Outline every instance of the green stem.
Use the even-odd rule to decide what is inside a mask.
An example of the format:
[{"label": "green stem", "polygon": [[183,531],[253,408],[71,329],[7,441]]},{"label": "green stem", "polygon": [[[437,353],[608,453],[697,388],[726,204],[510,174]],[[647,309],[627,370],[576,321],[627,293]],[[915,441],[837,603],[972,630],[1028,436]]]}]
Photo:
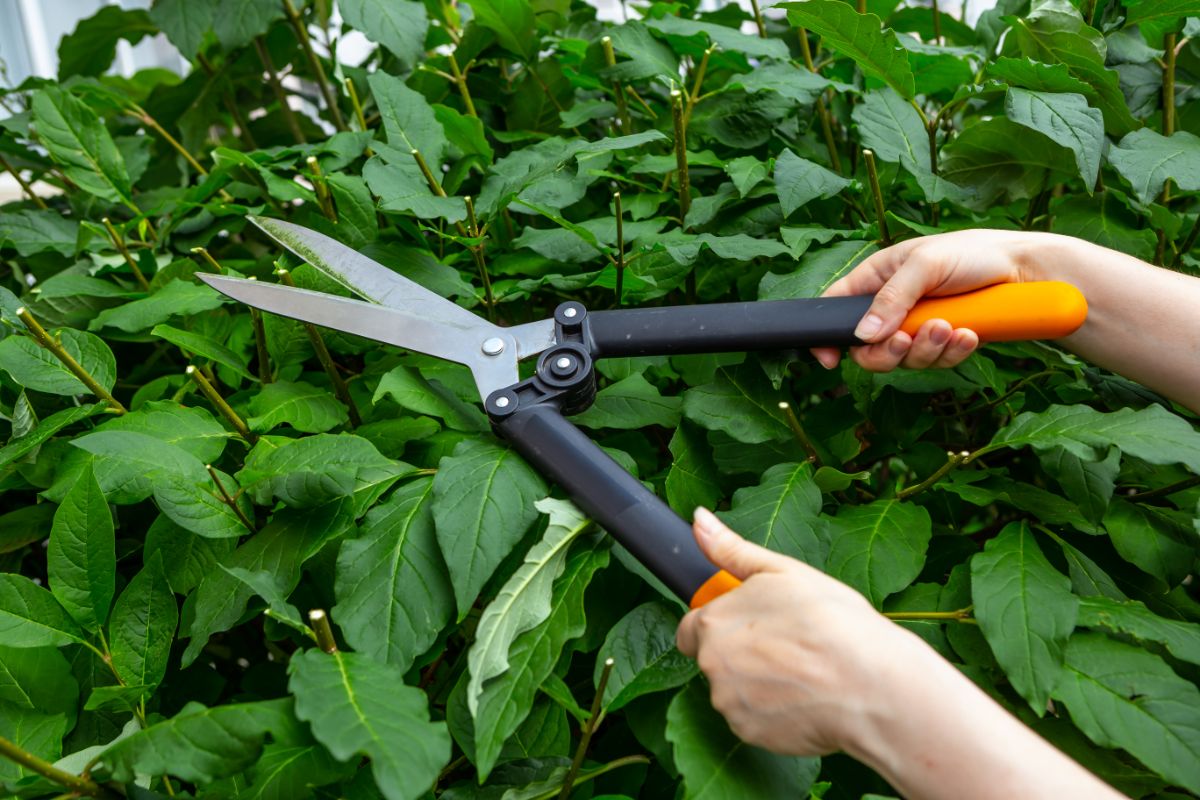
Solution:
[{"label": "green stem", "polygon": [[580,741],[570,768],[564,780],[557,800],[565,800],[569,797],[590,744],[591,739],[603,716],[602,707],[603,696],[615,661],[609,657],[604,663],[593,702],[588,719],[583,728]]},{"label": "green stem", "polygon": [[[817,110],[823,136],[830,158],[831,165],[837,173],[841,174],[842,168],[836,144],[831,117],[825,101],[825,92],[823,91],[817,96]],[[806,68],[813,74],[820,74],[814,64],[812,52],[807,37],[807,31],[803,28],[798,28],[798,33],[801,51]]]},{"label": "green stem", "polygon": [[12,174],[22,189],[30,198],[38,208],[44,210],[48,208],[46,204],[33,190],[30,184],[24,180],[17,169],[12,166],[1,154],[0,157],[0,167]]},{"label": "green stem", "polygon": [[467,83],[467,76],[466,71],[460,69],[454,53],[448,54],[448,61],[454,81],[456,84],[468,115],[474,117],[478,117]]},{"label": "green stem", "polygon": [[883,612],[884,616],[895,621],[956,621],[968,624],[978,624],[976,619],[971,614],[971,607],[958,610],[942,612],[938,611],[909,611]]},{"label": "green stem", "polygon": [[112,794],[104,787],[89,779],[70,774],[55,767],[50,763],[28,752],[6,738],[0,736],[0,755],[29,770],[46,778],[51,781],[69,789],[76,794],[92,797],[108,797]]},{"label": "green stem", "polygon": [[762,38],[767,38],[764,22],[757,0],[750,0],[751,7],[758,34]]},{"label": "green stem", "polygon": [[966,462],[972,454],[966,451],[957,453],[947,452],[948,459],[946,463],[923,481],[911,487],[902,490],[897,493],[897,499],[906,500],[924,491],[934,485],[950,472]]},{"label": "green stem", "polygon": [[205,396],[230,423],[241,437],[252,444],[257,441],[257,436],[251,432],[243,419],[238,415],[197,367],[190,365],[184,370]]},{"label": "green stem", "polygon": [[25,307],[16,309],[17,315],[37,342],[48,350],[92,393],[103,400],[118,414],[125,414],[128,410],[105,388],[69,353],[61,345],[55,338],[50,336]]},{"label": "green stem", "polygon": [[368,127],[361,103],[356,90],[353,80],[347,77],[344,81],[344,85],[351,103],[356,119],[362,131],[367,131]]},{"label": "green stem", "polygon": [[700,91],[707,69],[711,54],[717,49],[717,45],[712,45],[704,51],[701,61],[697,67],[691,92],[687,96],[683,119],[683,126],[685,133],[690,121],[691,115],[700,95]]},{"label": "green stem", "polygon": [[616,226],[616,255],[615,259],[616,277],[615,291],[617,308],[622,305],[623,295],[623,280],[626,263],[624,253],[623,212],[621,195],[619,191],[613,193]]},{"label": "green stem", "polygon": [[150,292],[150,286],[144,275],[130,253],[121,235],[115,228],[108,217],[104,217],[101,221],[108,234],[114,246],[122,256],[132,271],[140,287],[145,291]]},{"label": "green stem", "polygon": [[[690,210],[690,183],[686,150],[686,124],[684,119],[682,93],[677,89],[671,91],[670,98],[675,134],[674,147],[676,159],[676,175],[681,229],[687,231],[687,217]],[[696,284],[694,271],[689,271],[686,281],[687,303],[694,303],[696,296]]]},{"label": "green stem", "polygon": [[[482,281],[485,293],[485,305],[489,321],[494,321],[495,305],[492,286],[487,268],[483,250],[483,245],[481,241],[480,243],[470,248]],[[468,230],[472,238],[478,239],[482,236],[477,220],[472,197],[466,195],[464,199],[468,215]]]},{"label": "green stem", "polygon": [[290,107],[287,93],[280,80],[274,64],[261,36],[255,38],[253,42],[259,58],[267,75],[269,83],[279,105],[286,124],[299,144],[306,144],[307,140],[294,112]]},{"label": "green stem", "polygon": [[1183,258],[1192,248],[1200,235],[1200,213],[1198,213],[1195,222],[1181,245],[1174,259],[1174,264],[1177,265],[1181,263]]},{"label": "green stem", "polygon": [[319,89],[330,111],[335,126],[340,132],[348,130],[322,65],[313,48],[302,18],[290,0],[282,0],[285,12],[299,42],[315,78]]},{"label": "green stem", "polygon": [[[257,369],[260,381],[264,385],[272,382],[273,377],[270,369],[269,352],[267,347],[265,329],[261,312],[257,309],[250,306],[250,314],[254,333],[257,361]],[[249,280],[257,280],[253,276]]]},{"label": "green stem", "polygon": [[[1170,33],[1164,37],[1164,47],[1165,51],[1162,84],[1162,132],[1165,137],[1171,137],[1175,131],[1175,90],[1177,33]],[[1171,179],[1169,176],[1164,183],[1160,202],[1165,206],[1169,203],[1171,196]],[[1165,240],[1165,234],[1160,234],[1159,250],[1162,251]],[[1161,254],[1156,263],[1162,263]]]},{"label": "green stem", "polygon": [[[621,132],[625,135],[632,134],[632,124],[624,89],[619,81],[615,80],[611,83],[618,114],[618,119]],[[606,66],[610,68],[616,66],[616,59],[611,37],[605,36],[601,40]]]},{"label": "green stem", "polygon": [[1192,476],[1178,482],[1154,489],[1125,496],[1124,499],[1128,501],[1142,501],[1167,496],[1200,485],[1200,476]]},{"label": "green stem", "polygon": [[[579,785],[590,781],[602,775],[625,766],[636,764],[647,764],[651,763],[647,756],[636,755],[619,758],[591,771],[580,774],[575,783]],[[554,800],[559,793],[559,789],[552,789],[530,798],[529,800]]]},{"label": "green stem", "polygon": [[870,187],[874,202],[880,230],[880,240],[885,247],[890,246],[892,242],[887,225],[884,205],[873,151],[869,149],[863,149],[863,154],[867,169]]},{"label": "green stem", "polygon": [[324,652],[331,654],[337,652],[337,645],[326,612],[321,609],[314,609],[309,612],[309,619],[315,633],[318,645]]},{"label": "green stem", "polygon": [[935,43],[940,46],[944,44],[942,36],[939,7],[938,6],[938,0],[931,0],[931,6],[933,27]]},{"label": "green stem", "polygon": [[224,274],[225,270],[207,250],[204,246],[197,246],[190,249],[192,254],[200,256],[206,266],[210,267],[216,274]]},{"label": "green stem", "polygon": [[807,434],[794,411],[788,402],[782,400],[778,405],[784,416],[789,427],[808,455],[808,461],[819,467],[820,461],[818,453],[814,444]]},{"label": "green stem", "polygon": [[335,224],[338,222],[337,215],[329,189],[317,158],[313,156],[308,156],[306,161],[311,173],[315,193],[320,207],[327,218]]},{"label": "green stem", "polygon": [[248,519],[244,513],[239,507],[234,498],[230,496],[220,479],[214,467],[210,464],[206,464],[205,467],[218,490],[223,500],[233,511],[238,518],[247,529],[252,532],[256,531],[255,525]]}]

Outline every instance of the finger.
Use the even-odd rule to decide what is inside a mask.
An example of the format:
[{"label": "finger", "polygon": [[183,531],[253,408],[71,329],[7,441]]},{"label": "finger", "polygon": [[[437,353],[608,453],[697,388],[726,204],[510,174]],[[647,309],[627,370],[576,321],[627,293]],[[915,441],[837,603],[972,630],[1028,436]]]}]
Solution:
[{"label": "finger", "polygon": [[944,320],[934,319],[926,322],[919,328],[908,353],[902,361],[904,367],[912,369],[925,369],[935,364],[943,354],[953,335],[953,329],[949,323]]},{"label": "finger", "polygon": [[785,571],[793,564],[793,560],[748,541],[730,529],[708,510],[702,507],[695,510],[693,530],[695,537],[703,553],[711,562],[743,581],[756,573]]},{"label": "finger", "polygon": [[695,658],[698,652],[699,642],[699,635],[698,618],[699,610],[689,612],[683,617],[677,629],[676,641],[678,650],[686,656]]},{"label": "finger", "polygon": [[846,275],[834,283],[824,292],[822,296],[844,296],[870,294],[877,292],[904,263],[922,239],[918,238],[909,240],[874,253],[865,259]]},{"label": "finger", "polygon": [[885,372],[890,371],[898,367],[911,348],[912,340],[905,332],[898,332],[884,342],[855,348],[851,350],[854,360],[865,369],[874,372]]},{"label": "finger", "polygon": [[837,348],[812,348],[811,352],[824,369],[832,369],[836,367],[840,360],[841,354]]},{"label": "finger", "polygon": [[933,270],[910,263],[906,269],[899,270],[877,291],[870,307],[855,330],[855,335],[864,342],[873,343],[882,341],[897,331],[903,323],[908,313],[919,300],[939,284],[940,278]]},{"label": "finger", "polygon": [[975,332],[965,328],[955,329],[949,342],[943,351],[942,355],[932,366],[940,368],[949,368],[957,366],[974,352],[979,347],[979,339]]}]

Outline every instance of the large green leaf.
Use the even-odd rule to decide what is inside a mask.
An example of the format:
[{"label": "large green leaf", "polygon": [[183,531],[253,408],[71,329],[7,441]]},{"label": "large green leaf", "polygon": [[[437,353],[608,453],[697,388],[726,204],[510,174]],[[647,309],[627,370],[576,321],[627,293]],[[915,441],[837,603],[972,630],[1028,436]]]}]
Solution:
[{"label": "large green leaf", "polygon": [[712,457],[712,452],[702,430],[683,419],[670,440],[669,449],[673,457],[673,461],[665,479],[665,490],[668,502],[675,511],[685,518],[689,518],[698,506],[713,508],[720,497],[719,476]]},{"label": "large green leaf", "polygon": [[[61,755],[63,738],[68,729],[69,719],[65,714],[50,714],[0,704],[0,736],[25,752],[45,761],[53,762]],[[13,782],[35,774],[32,770],[5,758],[0,764],[0,781]]]},{"label": "large green leaf", "polygon": [[474,13],[476,23],[492,31],[502,47],[527,62],[536,62],[537,40],[535,26],[534,6],[522,0],[467,0]]},{"label": "large green leaf", "polygon": [[189,59],[197,52],[206,33],[211,29],[216,9],[215,3],[204,2],[198,3],[193,0],[156,0],[149,12],[151,19],[175,46],[185,58]]},{"label": "large green leaf", "polygon": [[363,32],[368,38],[383,45],[405,66],[414,65],[423,52],[428,23],[424,4],[410,0],[340,0],[338,7],[347,23],[354,29]]},{"label": "large green leaf", "polygon": [[286,423],[298,431],[309,433],[323,433],[346,422],[348,418],[348,409],[344,404],[325,390],[304,382],[275,381],[265,386],[250,400],[248,424],[253,430],[268,431],[279,425]]},{"label": "large green leaf", "polygon": [[233,434],[229,431],[206,409],[193,406],[185,406],[168,400],[162,401],[145,402],[134,411],[108,420],[97,428],[101,431],[127,431],[147,435],[185,451],[204,463],[215,462],[221,455],[227,442]]},{"label": "large green leaf", "polygon": [[785,148],[775,161],[774,179],[784,216],[790,216],[792,212],[817,198],[830,198],[849,186],[851,181],[820,165],[802,158]]},{"label": "large green leaf", "polygon": [[1168,619],[1157,615],[1140,602],[1118,600],[1108,597],[1085,597],[1080,599],[1078,625],[1082,627],[1097,628],[1114,633],[1128,635],[1141,642],[1152,642],[1163,645],[1172,656],[1194,664],[1200,664],[1200,625]]},{"label": "large green leaf", "polygon": [[224,705],[209,709],[197,703],[189,703],[177,715],[117,741],[99,757],[95,771],[121,782],[133,781],[135,776],[170,774],[190,782],[206,782],[237,773],[253,764],[261,754],[264,738],[269,734],[276,735],[295,726],[290,697],[276,700]]},{"label": "large green leaf", "polygon": [[806,253],[798,270],[782,275],[769,272],[762,277],[759,288],[759,300],[791,299],[820,296],[835,282],[848,273],[863,260],[879,248],[871,241],[848,240],[833,243],[827,247]]},{"label": "large green leaf", "polygon": [[83,640],[83,632],[49,591],[39,586],[27,577],[6,573],[0,573],[0,639],[6,647],[28,648],[71,644]]},{"label": "large green leaf", "polygon": [[241,485],[258,504],[267,505],[273,496],[291,507],[304,508],[325,504],[341,497],[354,496],[359,504],[368,505],[410,468],[385,457],[368,441],[352,434],[338,434],[320,434],[293,440],[260,440],[236,477]]},{"label": "large green leaf", "polygon": [[[376,71],[369,76],[370,87],[380,111],[388,142],[405,155],[414,149],[418,150],[432,171],[439,172],[447,143],[445,132],[429,104],[421,94],[411,89],[401,79]],[[421,181],[425,181],[414,158],[410,156],[402,162],[406,171]]]},{"label": "large green leaf", "polygon": [[155,687],[161,682],[165,674],[178,620],[178,610],[175,599],[164,573],[161,554],[150,557],[144,567],[128,584],[114,605],[109,630],[113,667],[125,685]]},{"label": "large green leaf", "polygon": [[906,588],[920,573],[932,533],[929,514],[923,507],[895,500],[881,500],[858,506],[841,506],[837,515],[828,521],[831,542],[826,571],[862,592],[877,608],[888,595]]},{"label": "large green leaf", "polygon": [[871,149],[879,159],[899,163],[914,174],[930,173],[932,169],[928,133],[917,109],[893,90],[887,88],[865,93],[861,102],[855,105],[852,115],[864,147]]},{"label": "large green leaf", "polygon": [[1105,140],[1102,113],[1089,106],[1085,97],[1079,94],[1038,92],[1014,87],[1007,92],[1005,111],[1008,118],[1019,124],[1037,131],[1073,152],[1079,172],[1089,190],[1095,185]]},{"label": "large green leaf", "polygon": [[1200,137],[1186,131],[1178,131],[1168,138],[1145,127],[1129,134],[1109,149],[1108,158],[1110,164],[1129,182],[1138,198],[1144,203],[1153,202],[1162,192],[1165,183],[1169,178],[1183,191],[1200,191]]},{"label": "large green leaf", "polygon": [[78,222],[64,217],[54,210],[25,209],[0,215],[0,246],[12,246],[22,256],[29,256],[50,250],[69,257],[75,252],[79,229]]},{"label": "large green leaf", "polygon": [[592,407],[572,418],[575,423],[591,428],[635,429],[655,425],[675,429],[679,423],[681,400],[677,397],[661,395],[658,389],[647,381],[643,374],[635,372],[599,391]]},{"label": "large green leaf", "polygon": [[232,538],[207,538],[193,533],[171,521],[166,515],[160,515],[150,525],[146,532],[143,559],[149,559],[156,553],[161,553],[164,572],[172,590],[177,594],[187,595],[207,576],[218,570],[217,564],[226,559],[237,547],[237,541]]},{"label": "large green leaf", "polygon": [[438,381],[427,380],[413,368],[401,365],[394,368],[381,378],[373,399],[377,404],[382,397],[390,397],[401,406],[416,413],[440,418],[450,427],[460,431],[479,432],[487,430],[488,420],[477,407],[466,403]]},{"label": "large green leaf", "polygon": [[440,630],[454,618],[454,600],[448,573],[437,543],[434,527],[432,478],[423,478],[405,484],[367,514],[356,537],[345,539],[339,551],[334,586],[337,602],[331,611],[347,642],[359,653],[404,670],[433,644]]},{"label": "large green leaf", "polygon": [[494,570],[523,536],[538,514],[534,502],[546,494],[544,481],[513,451],[489,442],[467,440],[458,445],[451,456],[442,459],[433,482],[434,501],[433,510],[439,546],[449,570],[460,618],[464,616]]},{"label": "large green leaf", "polygon": [[1114,448],[1103,460],[1086,460],[1063,448],[1053,448],[1039,453],[1043,467],[1058,481],[1067,497],[1076,504],[1083,515],[1092,522],[1099,522],[1103,517],[1115,490],[1115,483],[1120,467],[1120,452]]},{"label": "large green leaf", "polygon": [[1117,551],[1128,561],[1170,586],[1176,585],[1190,573],[1200,537],[1193,526],[1192,514],[1137,504],[1116,498],[1109,506],[1104,517],[1104,524]]},{"label": "large green leaf", "polygon": [[1079,601],[1072,595],[1069,580],[1052,566],[1042,553],[1028,525],[1024,523],[1012,523],[986,544],[984,551],[971,558],[971,591],[975,615],[997,661],[1003,667],[1013,686],[1026,699],[1039,716],[1045,712],[1047,701],[1062,672],[1064,649],[1076,623]]},{"label": "large green leaf", "polygon": [[727,433],[739,441],[754,444],[790,436],[790,431],[774,398],[778,397],[760,368],[751,362],[733,367],[718,367],[713,382],[689,389],[684,393],[683,406],[684,415],[692,421],[708,429]]},{"label": "large green leaf", "polygon": [[79,697],[78,683],[71,671],[70,664],[58,649],[53,647],[19,648],[0,646],[0,702],[16,708],[32,710],[47,714],[62,714],[73,718],[77,708]]},{"label": "large green leaf", "polygon": [[48,85],[34,93],[32,101],[33,117],[39,140],[68,177],[83,190],[112,203],[132,203],[132,185],[124,158],[101,120],[85,103],[59,87]]},{"label": "large green leaf", "polygon": [[595,680],[597,685],[607,659],[614,660],[602,704],[610,712],[615,711],[641,696],[674,688],[684,684],[697,674],[695,660],[682,655],[676,647],[675,633],[680,619],[677,612],[661,602],[655,601],[637,606],[610,629],[596,659]]},{"label": "large green leaf", "polygon": [[690,37],[703,34],[715,45],[724,51],[742,53],[748,56],[785,60],[789,58],[788,48],[782,40],[765,38],[743,33],[735,28],[722,25],[692,20],[670,15],[657,19],[649,18],[643,23],[649,28],[671,36]]},{"label": "large green leaf", "polygon": [[114,529],[112,516],[104,496],[89,465],[81,474],[55,513],[47,551],[47,569],[51,592],[80,626],[95,633],[105,623],[115,590],[116,560]]},{"label": "large green leaf", "polygon": [[170,282],[149,296],[101,311],[89,324],[89,330],[100,330],[106,327],[116,328],[129,333],[137,333],[154,327],[176,316],[192,315],[218,308],[226,301],[224,297],[206,285],[179,280]]},{"label": "large green leaf", "polygon": [[283,5],[272,0],[220,0],[214,15],[214,28],[216,35],[222,46],[229,50],[240,47],[266,32],[272,22],[284,16]]},{"label": "large green leaf", "polygon": [[514,641],[508,652],[509,669],[489,682],[483,689],[475,715],[476,766],[482,779],[491,772],[505,742],[517,729],[530,712],[539,686],[551,673],[568,643],[582,635],[585,629],[584,593],[595,572],[608,564],[609,553],[606,547],[598,546],[592,549],[583,549],[569,556],[562,574],[555,582],[551,600],[551,614],[543,623],[519,635]]},{"label": "large green leaf", "polygon": [[[60,395],[86,394],[89,390],[48,349],[44,349],[31,338],[22,336],[10,336],[0,341],[0,369],[7,371],[18,384],[37,391]],[[110,348],[98,336],[69,328],[51,332],[64,350],[92,376],[104,388],[111,391],[116,379],[116,361]]]},{"label": "large green leaf", "polygon": [[522,563],[499,591],[496,597],[485,609],[476,628],[475,640],[468,654],[469,681],[466,694],[468,707],[473,717],[477,714],[479,699],[485,683],[509,669],[509,652],[517,636],[543,623],[551,614],[550,603],[554,581],[562,574],[569,546],[589,525],[589,520],[570,502],[546,498],[536,503],[536,508],[550,518],[542,539],[530,549]]},{"label": "large green leaf", "polygon": [[1026,127],[1004,117],[997,117],[971,125],[943,148],[940,175],[953,183],[970,188],[978,196],[971,207],[1002,197],[1017,199],[1030,198],[1044,189],[1054,171],[1065,171],[1074,160],[1070,151],[1046,137],[1031,136]]},{"label": "large green leaf", "polygon": [[819,35],[824,45],[854,60],[865,74],[883,81],[906,99],[912,99],[916,94],[915,80],[907,53],[891,30],[884,29],[881,20],[873,14],[858,14],[853,7],[837,0],[803,0],[799,2],[780,3],[777,7],[786,9],[790,23]]},{"label": "large green leaf", "polygon": [[804,797],[816,777],[821,764],[819,759],[777,755],[745,743],[736,737],[721,716],[710,705],[706,683],[694,681],[675,696],[668,709],[665,737],[672,747],[675,763],[683,779],[685,800],[742,800],[746,798]]},{"label": "large green leaf", "polygon": [[1123,748],[1171,782],[1195,791],[1200,791],[1200,692],[1194,684],[1176,675],[1162,659],[1132,645],[1110,639],[1099,633],[1081,632],[1072,636],[1066,650],[1066,667],[1052,696],[1064,704],[1077,727],[1099,746]]},{"label": "large green leaf", "polygon": [[232,370],[242,377],[252,378],[247,368],[245,359],[220,343],[200,334],[160,324],[151,329],[151,335],[157,336],[178,346],[190,354],[213,361]]},{"label": "large green leaf", "polygon": [[146,36],[156,34],[159,30],[146,11],[138,8],[124,9],[118,6],[105,6],[92,16],[81,20],[73,32],[62,37],[58,47],[58,74],[61,81],[75,75],[98,76],[110,67],[116,55],[118,41],[125,40],[134,46]]},{"label": "large green leaf", "polygon": [[313,735],[341,762],[364,756],[369,757],[376,785],[387,800],[414,800],[427,794],[451,754],[450,738],[444,722],[431,722],[424,692],[403,684],[403,673],[358,654],[310,650],[293,656],[289,664],[289,689],[296,697],[296,716],[312,725]]},{"label": "large green leaf", "polygon": [[731,509],[720,514],[722,520],[734,530],[756,543],[820,568],[825,566],[830,547],[826,520],[820,517],[823,496],[814,481],[812,467],[807,462],[775,465],[763,474],[759,486],[741,488],[734,494]]},{"label": "large green leaf", "polygon": [[157,481],[164,475],[177,476],[181,479],[196,483],[209,479],[204,467],[196,457],[182,448],[149,435],[128,430],[101,430],[73,439],[72,445],[92,455],[92,465],[97,482],[110,502],[125,504],[140,502],[154,493]]}]

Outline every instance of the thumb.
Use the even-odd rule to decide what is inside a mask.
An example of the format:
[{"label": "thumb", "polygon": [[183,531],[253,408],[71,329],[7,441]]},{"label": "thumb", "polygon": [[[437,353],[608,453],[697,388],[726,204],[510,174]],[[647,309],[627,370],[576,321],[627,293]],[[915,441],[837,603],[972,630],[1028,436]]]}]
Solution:
[{"label": "thumb", "polygon": [[855,336],[867,343],[881,342],[899,329],[913,306],[932,288],[929,284],[930,276],[925,269],[912,268],[897,270],[876,293],[869,309],[857,326]]},{"label": "thumb", "polygon": [[748,541],[730,529],[711,512],[699,506],[695,511],[693,528],[695,537],[703,553],[715,565],[725,570],[740,580],[745,580],[756,573],[767,572],[780,572],[786,570],[793,560]]}]

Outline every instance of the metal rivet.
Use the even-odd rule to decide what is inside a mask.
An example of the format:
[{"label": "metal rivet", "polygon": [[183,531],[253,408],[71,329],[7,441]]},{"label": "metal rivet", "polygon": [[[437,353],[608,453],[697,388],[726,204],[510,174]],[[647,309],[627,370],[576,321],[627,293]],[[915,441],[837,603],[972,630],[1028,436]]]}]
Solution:
[{"label": "metal rivet", "polygon": [[501,396],[494,401],[494,405],[499,408],[506,408],[510,403],[509,398],[505,396]]},{"label": "metal rivet", "polygon": [[568,307],[563,311],[563,315],[568,318],[574,318],[578,313],[576,308],[572,307]]},{"label": "metal rivet", "polygon": [[569,368],[572,364],[571,359],[565,356],[557,359],[556,364],[560,369],[565,369]]},{"label": "metal rivet", "polygon": [[499,355],[504,349],[504,341],[498,337],[490,337],[482,343],[482,350],[484,354],[491,356]]}]

